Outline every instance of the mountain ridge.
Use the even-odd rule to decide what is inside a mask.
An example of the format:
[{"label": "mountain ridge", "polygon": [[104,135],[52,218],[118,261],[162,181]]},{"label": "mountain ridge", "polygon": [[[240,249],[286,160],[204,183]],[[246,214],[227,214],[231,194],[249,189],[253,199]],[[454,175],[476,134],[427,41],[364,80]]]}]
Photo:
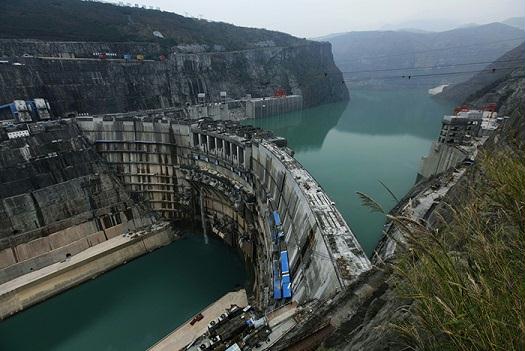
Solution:
[{"label": "mountain ridge", "polygon": [[[0,9],[0,37],[6,39],[19,39],[26,38],[50,41],[156,42],[168,46],[183,44],[199,44],[218,45],[227,50],[234,50],[255,47],[262,45],[289,46],[304,43],[305,39],[300,39],[288,34],[264,29],[241,27],[221,22],[216,22],[186,17],[171,12],[131,7],[125,7],[99,2],[75,0],[4,0]],[[152,32],[160,32],[164,38],[156,36]]]},{"label": "mountain ridge", "polygon": [[[335,62],[345,75],[345,79],[355,85],[408,87],[413,86],[425,86],[429,88],[443,84],[453,84],[470,78],[476,72],[506,52],[512,49],[525,39],[525,32],[513,27],[496,22],[481,26],[461,28],[442,32],[420,33],[397,31],[374,31],[352,32],[333,37],[326,40],[332,44]],[[469,64],[483,62],[487,64]]]}]

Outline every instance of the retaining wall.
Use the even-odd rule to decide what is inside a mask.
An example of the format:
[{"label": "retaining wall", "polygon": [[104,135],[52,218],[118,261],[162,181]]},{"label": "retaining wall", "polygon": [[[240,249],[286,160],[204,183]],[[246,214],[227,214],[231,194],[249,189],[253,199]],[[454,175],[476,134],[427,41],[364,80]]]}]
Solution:
[{"label": "retaining wall", "polygon": [[[121,244],[102,250],[102,245],[90,249],[94,252],[83,251],[81,260],[77,257],[71,259],[73,263],[64,262],[55,264],[57,268],[53,270],[53,266],[48,266],[48,273],[40,276],[29,276],[23,277],[27,282],[20,284],[15,280],[0,286],[0,319],[3,319],[15,313],[44,300],[58,293],[75,286],[102,273],[118,266],[155,249],[168,244],[174,240],[173,232],[170,227],[148,233],[137,239],[127,239]],[[18,285],[11,289],[7,285]],[[112,240],[122,239],[118,237]]]}]

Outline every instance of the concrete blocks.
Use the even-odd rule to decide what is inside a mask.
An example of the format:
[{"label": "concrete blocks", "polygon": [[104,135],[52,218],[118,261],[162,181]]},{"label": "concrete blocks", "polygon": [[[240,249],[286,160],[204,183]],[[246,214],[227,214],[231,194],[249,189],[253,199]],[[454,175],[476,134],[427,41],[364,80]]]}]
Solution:
[{"label": "concrete blocks", "polygon": [[13,251],[10,247],[6,249],[0,251],[0,269],[7,267],[16,263],[16,259],[14,255]]},{"label": "concrete blocks", "polygon": [[89,246],[94,246],[107,240],[104,232],[103,231],[99,231],[99,232],[94,233],[87,236],[87,240],[89,244]]}]

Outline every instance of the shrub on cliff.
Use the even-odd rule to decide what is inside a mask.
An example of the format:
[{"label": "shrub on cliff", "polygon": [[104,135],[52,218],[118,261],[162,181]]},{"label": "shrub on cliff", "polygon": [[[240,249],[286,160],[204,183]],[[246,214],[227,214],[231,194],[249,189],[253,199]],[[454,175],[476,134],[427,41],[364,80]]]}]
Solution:
[{"label": "shrub on cliff", "polygon": [[507,152],[494,152],[481,155],[476,172],[476,182],[471,183],[461,204],[450,208],[451,219],[440,229],[431,230],[421,224],[402,217],[393,218],[394,222],[404,230],[409,248],[395,264],[401,296],[413,299],[412,311],[415,318],[394,327],[405,337],[411,348],[419,350],[510,350],[525,349],[525,261],[522,256],[525,251],[525,160]]}]

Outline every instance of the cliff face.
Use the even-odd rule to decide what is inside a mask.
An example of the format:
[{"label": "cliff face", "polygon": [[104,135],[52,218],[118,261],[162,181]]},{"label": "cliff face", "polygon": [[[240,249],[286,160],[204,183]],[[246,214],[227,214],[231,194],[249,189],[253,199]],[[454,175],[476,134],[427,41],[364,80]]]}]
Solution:
[{"label": "cliff face", "polygon": [[[348,92],[340,72],[333,62],[330,44],[310,42],[300,46],[259,48],[225,52],[212,52],[188,54],[171,53],[165,61],[158,61],[159,47],[154,44],[54,43],[3,40],[1,56],[16,56],[24,66],[0,65],[0,94],[3,102],[29,97],[43,97],[48,99],[56,114],[65,114],[70,111],[94,113],[119,112],[142,109],[183,106],[187,103],[194,103],[198,93],[206,93],[208,101],[218,101],[220,91],[227,91],[229,97],[238,98],[251,93],[253,97],[272,96],[277,88],[282,87],[290,94],[302,94],[305,107],[348,99]],[[148,53],[157,60],[135,61],[86,59],[94,52],[115,52]],[[73,55],[78,58],[72,59],[57,58],[57,55]],[[20,58],[25,52],[38,57]]]},{"label": "cliff face", "polygon": [[32,136],[0,142],[0,284],[21,275],[59,261],[120,234],[127,229],[139,228],[151,223],[154,218],[149,216],[146,208],[132,199],[104,162],[74,124],[53,122],[47,125],[33,125],[31,128]]}]

